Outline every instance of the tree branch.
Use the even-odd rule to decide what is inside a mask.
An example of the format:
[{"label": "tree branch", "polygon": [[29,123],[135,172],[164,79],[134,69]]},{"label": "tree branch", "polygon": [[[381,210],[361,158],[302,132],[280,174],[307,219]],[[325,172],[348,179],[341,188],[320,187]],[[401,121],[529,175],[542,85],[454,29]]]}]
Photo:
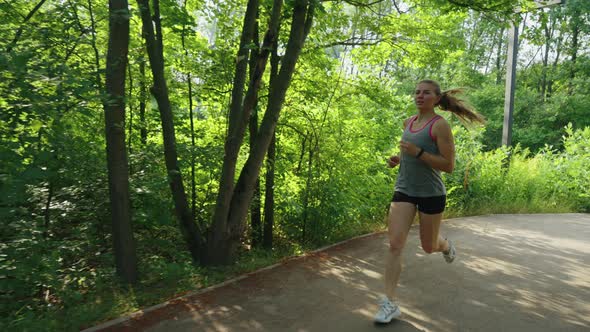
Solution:
[{"label": "tree branch", "polygon": [[10,53],[12,50],[16,45],[22,34],[24,28],[26,24],[32,17],[40,8],[46,1],[47,0],[41,0],[29,13],[24,19],[23,23],[21,25],[16,33],[15,37],[14,38],[7,48],[7,53]]},{"label": "tree branch", "polygon": [[16,13],[16,15],[20,16],[24,21],[25,17],[23,14],[22,14],[16,9],[14,7],[11,3],[6,1],[7,0],[3,0],[2,3],[11,9],[12,12]]},{"label": "tree branch", "polygon": [[[498,12],[496,11],[502,12],[506,12],[507,10],[503,8],[509,7],[512,2],[511,0],[505,0],[489,6],[474,4],[472,0],[463,0],[465,1],[457,0],[447,0],[450,4],[461,7],[466,8],[472,9],[477,11]],[[508,12],[513,12],[511,10]]]},{"label": "tree branch", "polygon": [[376,39],[353,38],[349,38],[349,39],[342,41],[338,41],[327,44],[321,45],[316,46],[315,49],[327,48],[337,46],[373,46],[378,44],[384,41],[384,38]]},{"label": "tree branch", "polygon": [[[368,7],[387,1],[385,0],[376,0],[372,2],[368,3],[363,3],[362,1],[348,0],[343,0],[341,1],[347,3],[356,7]],[[327,0],[323,2],[327,2],[331,0]]]},{"label": "tree branch", "polygon": [[399,15],[400,14],[404,14],[403,13],[399,7],[396,1],[394,0],[392,1],[393,5],[397,11]]}]

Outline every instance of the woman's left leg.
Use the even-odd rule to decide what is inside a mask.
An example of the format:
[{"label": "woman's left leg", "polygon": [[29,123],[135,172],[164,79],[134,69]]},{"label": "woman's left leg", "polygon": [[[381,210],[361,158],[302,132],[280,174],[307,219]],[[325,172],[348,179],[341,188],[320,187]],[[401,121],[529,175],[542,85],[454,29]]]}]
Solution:
[{"label": "woman's left leg", "polygon": [[423,250],[427,253],[442,252],[446,252],[450,249],[449,242],[445,239],[441,237],[439,233],[440,227],[442,220],[442,213],[436,214],[430,214],[419,212],[420,224],[420,238]]}]

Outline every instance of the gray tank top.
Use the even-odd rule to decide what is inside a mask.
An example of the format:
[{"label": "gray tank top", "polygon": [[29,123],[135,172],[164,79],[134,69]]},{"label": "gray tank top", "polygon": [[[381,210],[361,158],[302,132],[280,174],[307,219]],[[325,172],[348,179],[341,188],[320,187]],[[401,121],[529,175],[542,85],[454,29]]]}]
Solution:
[{"label": "gray tank top", "polygon": [[[417,197],[429,197],[446,195],[446,190],[439,170],[434,169],[424,162],[418,159],[413,155],[400,153],[400,160],[398,177],[395,186],[395,190],[407,195]],[[432,133],[432,125],[442,117],[437,115],[421,128],[412,130],[412,125],[418,117],[416,116],[412,117],[405,128],[402,136],[402,140],[412,143],[422,148],[428,153],[436,155],[440,154],[438,147]]]}]

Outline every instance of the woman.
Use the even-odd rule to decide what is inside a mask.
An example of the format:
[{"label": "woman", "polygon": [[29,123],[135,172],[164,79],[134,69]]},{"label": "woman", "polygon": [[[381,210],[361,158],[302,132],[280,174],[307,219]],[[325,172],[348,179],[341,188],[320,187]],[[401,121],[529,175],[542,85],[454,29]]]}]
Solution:
[{"label": "woman", "polygon": [[414,98],[418,114],[404,121],[404,130],[400,144],[400,154],[391,156],[387,161],[389,167],[400,167],[388,216],[388,226],[389,248],[387,255],[385,277],[386,295],[381,302],[379,310],[374,319],[379,323],[387,323],[401,315],[401,311],[393,299],[402,268],[401,255],[417,209],[420,221],[420,238],[423,250],[427,253],[441,252],[447,263],[452,263],[456,255],[456,250],[452,242],[439,236],[439,230],[446,201],[446,190],[440,175],[442,171],[450,173],[454,170],[455,151],[453,135],[448,122],[435,112],[435,107],[451,112],[466,121],[484,123],[484,119],[466,105],[455,95],[462,91],[457,89],[442,92],[438,83],[431,80],[424,80],[419,82],[416,88]]}]

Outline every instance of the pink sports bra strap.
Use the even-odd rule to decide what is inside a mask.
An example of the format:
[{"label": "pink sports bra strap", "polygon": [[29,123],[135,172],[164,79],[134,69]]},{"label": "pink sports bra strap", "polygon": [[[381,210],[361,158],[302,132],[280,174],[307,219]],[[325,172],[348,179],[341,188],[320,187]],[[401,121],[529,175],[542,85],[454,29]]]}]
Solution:
[{"label": "pink sports bra strap", "polygon": [[410,132],[415,133],[421,131],[430,126],[429,132],[430,131],[432,124],[438,120],[440,118],[442,118],[438,115],[437,115],[429,120],[429,121],[420,128],[418,129],[412,129],[412,126],[418,116],[417,115],[413,117],[410,119],[408,128]]}]

